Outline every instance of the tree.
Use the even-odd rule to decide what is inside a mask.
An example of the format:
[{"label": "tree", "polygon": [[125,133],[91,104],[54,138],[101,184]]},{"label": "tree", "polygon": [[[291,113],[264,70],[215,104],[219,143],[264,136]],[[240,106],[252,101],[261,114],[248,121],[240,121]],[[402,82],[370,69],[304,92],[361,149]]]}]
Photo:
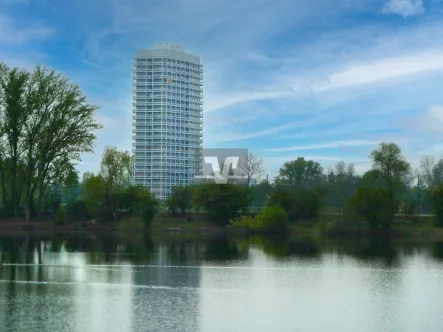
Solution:
[{"label": "tree", "polygon": [[371,169],[364,173],[362,177],[359,182],[359,187],[366,187],[375,188],[383,186],[384,184],[382,180],[381,173],[379,170],[375,169]]},{"label": "tree", "polygon": [[298,157],[295,161],[286,162],[283,166],[279,171],[279,175],[275,181],[276,185],[281,186],[279,185],[288,186],[293,188],[310,187],[314,187],[321,183],[324,178],[323,173],[323,169],[318,162],[315,162],[310,160],[306,160],[302,157]]},{"label": "tree", "polygon": [[286,187],[276,187],[268,202],[268,206],[280,206],[289,216],[292,221],[303,220],[310,220],[318,216],[323,203],[323,192],[313,189],[306,188],[294,189]]},{"label": "tree", "polygon": [[272,186],[267,180],[263,180],[263,181],[256,185],[251,187],[253,198],[253,205],[256,206],[266,206],[272,191]]},{"label": "tree", "polygon": [[171,194],[168,198],[166,202],[167,205],[173,214],[174,215],[178,213],[183,214],[192,207],[192,189],[193,188],[189,187],[178,186],[173,188]]},{"label": "tree", "polygon": [[260,178],[264,172],[263,165],[263,160],[256,156],[251,153],[249,153],[246,159],[245,164],[240,167],[241,169],[247,177],[247,181],[246,184],[249,185],[251,184],[251,179],[255,177],[256,178]]},{"label": "tree", "polygon": [[141,186],[131,186],[127,187],[119,193],[120,198],[119,201],[119,205],[120,209],[126,210],[127,212],[136,216],[140,217],[146,227],[151,223],[154,217],[158,210],[159,206],[159,201],[155,197],[149,190],[148,188]]},{"label": "tree", "polygon": [[116,147],[106,147],[101,160],[100,176],[101,176],[105,185],[105,204],[107,211],[107,219],[113,217],[115,219],[115,211],[118,205],[116,201],[118,192],[126,187],[130,186],[131,172],[131,158],[128,151],[118,151]]},{"label": "tree", "polygon": [[430,200],[433,212],[436,216],[438,221],[438,225],[443,228],[443,185],[440,185],[440,186],[431,190],[430,195]]},{"label": "tree", "polygon": [[443,159],[441,159],[436,162],[433,157],[428,156],[423,158],[420,162],[420,166],[417,172],[418,178],[420,183],[424,185],[424,187],[430,189],[435,188],[442,184],[443,184]]},{"label": "tree", "polygon": [[[66,78],[52,70],[38,65],[32,73],[15,68],[11,69],[0,63],[0,169],[5,170],[9,174],[1,177],[3,201],[12,207],[14,216],[18,215],[20,200],[20,194],[23,187],[26,217],[28,221],[31,217],[31,207],[35,205],[35,200],[37,196],[37,206],[41,208],[56,164],[60,164],[61,160],[67,161],[73,165],[80,157],[81,153],[92,151],[92,145],[95,138],[94,132],[102,127],[95,120],[94,113],[97,107],[88,104],[86,98],[77,85],[69,83]],[[8,189],[5,183],[8,179],[10,183]],[[19,169],[23,164],[23,170]]]},{"label": "tree", "polygon": [[290,188],[282,186],[277,186],[273,191],[269,198],[268,205],[269,206],[280,206],[291,218],[291,220],[293,216],[291,214],[294,203],[296,199],[294,190]]},{"label": "tree", "polygon": [[403,158],[400,147],[393,143],[381,143],[378,149],[374,150],[370,155],[373,161],[373,169],[379,171],[380,181],[383,183],[387,190],[389,198],[389,202],[392,210],[392,218],[397,209],[399,192],[407,186],[411,181],[411,171],[410,164]]},{"label": "tree", "polygon": [[86,193],[85,194],[85,202],[87,207],[88,213],[96,218],[100,217],[101,212],[103,208],[104,203],[104,199],[106,192],[106,185],[103,179],[100,175],[89,176],[84,184]]},{"label": "tree", "polygon": [[382,227],[389,229],[392,216],[392,209],[390,201],[390,195],[388,190],[384,188],[375,188],[359,187],[357,193],[350,198],[348,202],[348,205],[351,211],[359,218],[367,222],[371,228],[375,231]]},{"label": "tree", "polygon": [[[18,212],[20,200],[19,193],[19,180],[24,178],[19,178],[18,166],[24,153],[23,149],[25,124],[27,119],[29,98],[29,83],[30,73],[16,68],[10,69],[0,62],[0,160],[0,171],[3,173],[9,172],[10,183],[9,194],[6,191],[5,178],[5,174],[2,178],[3,203],[12,209],[14,217],[18,217]],[[5,164],[7,159],[7,167]]]},{"label": "tree", "polygon": [[334,167],[328,171],[328,198],[327,198],[329,205],[338,207],[343,208],[349,198],[355,193],[357,189],[357,185],[360,179],[356,176],[355,172],[355,168],[354,164],[347,164],[343,161],[339,161]]},{"label": "tree", "polygon": [[235,219],[241,211],[245,212],[250,205],[252,199],[252,195],[249,187],[231,184],[204,184],[196,187],[194,191],[193,200],[194,206],[198,209],[203,209],[207,212],[212,215],[213,218],[221,222],[226,223],[231,219]]}]

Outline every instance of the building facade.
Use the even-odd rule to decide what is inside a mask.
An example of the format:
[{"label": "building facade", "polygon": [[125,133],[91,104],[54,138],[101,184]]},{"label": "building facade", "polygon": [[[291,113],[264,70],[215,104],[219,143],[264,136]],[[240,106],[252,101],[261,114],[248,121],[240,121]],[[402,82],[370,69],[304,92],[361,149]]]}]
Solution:
[{"label": "building facade", "polygon": [[201,169],[201,158],[203,139],[203,67],[200,61],[200,57],[187,53],[183,47],[166,43],[155,44],[152,49],[138,50],[134,61],[133,72],[133,180],[135,184],[147,186],[160,200],[168,197],[173,187],[180,185],[188,185],[194,182],[195,176]]}]

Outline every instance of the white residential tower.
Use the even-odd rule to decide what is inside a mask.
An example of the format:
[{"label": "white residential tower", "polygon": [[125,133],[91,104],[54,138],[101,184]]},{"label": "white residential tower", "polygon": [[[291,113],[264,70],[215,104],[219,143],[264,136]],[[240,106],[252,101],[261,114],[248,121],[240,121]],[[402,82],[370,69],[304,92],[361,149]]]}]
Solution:
[{"label": "white residential tower", "polygon": [[203,67],[200,62],[200,57],[187,53],[183,47],[166,43],[155,44],[152,49],[138,50],[134,60],[133,73],[133,154],[134,158],[133,179],[134,183],[146,186],[160,199],[166,199],[174,186],[191,184],[200,170],[201,166],[203,107]]}]

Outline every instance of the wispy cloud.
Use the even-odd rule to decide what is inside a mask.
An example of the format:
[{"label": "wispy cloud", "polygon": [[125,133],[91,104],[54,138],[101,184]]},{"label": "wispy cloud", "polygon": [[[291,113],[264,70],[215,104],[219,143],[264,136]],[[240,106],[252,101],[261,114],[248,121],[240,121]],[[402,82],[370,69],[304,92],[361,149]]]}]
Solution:
[{"label": "wispy cloud", "polygon": [[236,133],[230,133],[228,132],[220,134],[219,139],[220,143],[221,142],[240,141],[255,138],[263,137],[278,133],[283,132],[289,129],[294,128],[300,125],[299,121],[288,123],[279,126],[271,127],[271,128],[258,131],[251,133],[242,134]]},{"label": "wispy cloud", "polygon": [[263,151],[272,152],[295,151],[311,150],[320,149],[332,149],[344,147],[352,147],[365,146],[376,145],[380,143],[380,141],[376,141],[354,140],[350,140],[346,141],[339,141],[330,143],[318,144],[304,145],[288,147],[271,149],[263,149]]},{"label": "wispy cloud", "polygon": [[394,57],[376,60],[369,62],[352,64],[343,70],[330,75],[328,80],[324,83],[317,84],[313,86],[313,91],[322,91],[346,87],[350,87],[381,82],[409,75],[429,72],[434,71],[443,71],[443,51],[437,50],[435,51],[428,51],[415,54]]},{"label": "wispy cloud", "polygon": [[418,132],[425,133],[429,136],[440,136],[443,138],[442,132],[443,124],[443,106],[439,105],[435,105],[430,107],[424,111],[419,114],[415,114],[411,116],[398,119],[397,121],[407,129],[411,132]]},{"label": "wispy cloud", "polygon": [[33,27],[20,29],[15,26],[10,18],[0,12],[0,43],[7,44],[24,44],[36,40],[48,38],[50,36],[54,33],[53,29],[46,27]]},{"label": "wispy cloud", "polygon": [[269,90],[259,91],[245,92],[237,94],[234,93],[215,97],[208,96],[205,102],[205,110],[209,112],[212,111],[223,108],[233,105],[252,101],[265,100],[277,99],[296,95],[294,91],[289,89],[285,89],[283,90],[277,90],[267,91]]},{"label": "wispy cloud", "polygon": [[385,4],[383,10],[384,13],[388,13],[397,14],[405,17],[419,15],[424,13],[425,9],[423,4],[423,0],[388,0]]}]

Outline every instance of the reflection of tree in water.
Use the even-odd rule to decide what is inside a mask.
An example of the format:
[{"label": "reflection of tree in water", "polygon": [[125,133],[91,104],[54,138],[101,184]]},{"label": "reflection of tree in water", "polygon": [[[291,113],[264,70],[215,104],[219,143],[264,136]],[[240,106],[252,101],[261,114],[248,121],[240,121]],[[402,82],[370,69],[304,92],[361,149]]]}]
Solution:
[{"label": "reflection of tree in water", "polygon": [[398,265],[399,254],[391,238],[375,238],[348,239],[344,241],[335,242],[333,248],[339,253],[341,253],[361,259],[370,260],[380,260],[388,267]]},{"label": "reflection of tree in water", "polygon": [[242,250],[242,248],[234,242],[229,240],[227,237],[220,237],[212,239],[207,243],[205,253],[205,260],[210,261],[229,260],[246,259],[248,255],[246,250]]},{"label": "reflection of tree in water", "polygon": [[434,258],[439,259],[443,259],[443,242],[437,242],[432,245],[432,253]]},{"label": "reflection of tree in water", "polygon": [[313,258],[318,257],[321,253],[321,249],[317,243],[313,239],[309,238],[294,239],[290,239],[282,237],[252,237],[247,240],[249,244],[262,249],[264,253],[265,253],[275,258],[282,258],[294,256],[302,258]]}]

